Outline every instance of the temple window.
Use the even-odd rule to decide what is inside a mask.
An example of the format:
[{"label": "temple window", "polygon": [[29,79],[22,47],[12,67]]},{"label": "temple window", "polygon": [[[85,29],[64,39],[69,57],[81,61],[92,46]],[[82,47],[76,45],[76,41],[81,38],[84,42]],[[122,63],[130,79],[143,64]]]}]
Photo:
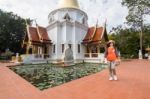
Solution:
[{"label": "temple window", "polygon": [[80,44],[78,44],[78,53],[80,53]]},{"label": "temple window", "polygon": [[85,24],[85,18],[83,18],[82,21],[83,24]]},{"label": "temple window", "polygon": [[86,53],[87,53],[91,52],[89,51],[89,47],[87,45],[86,49]]},{"label": "temple window", "polygon": [[53,53],[55,53],[55,45],[53,45]]},{"label": "temple window", "polygon": [[52,16],[51,16],[49,21],[50,23],[54,21],[54,17]]},{"label": "temple window", "polygon": [[62,54],[64,51],[64,44],[62,44]]},{"label": "temple window", "polygon": [[71,19],[68,13],[64,16],[65,21],[66,20],[69,20],[70,22]]},{"label": "temple window", "polygon": [[94,47],[93,45],[92,49],[92,53],[97,53],[98,51],[97,52],[97,47]]},{"label": "temple window", "polygon": [[32,54],[32,48],[29,48],[29,54]]}]

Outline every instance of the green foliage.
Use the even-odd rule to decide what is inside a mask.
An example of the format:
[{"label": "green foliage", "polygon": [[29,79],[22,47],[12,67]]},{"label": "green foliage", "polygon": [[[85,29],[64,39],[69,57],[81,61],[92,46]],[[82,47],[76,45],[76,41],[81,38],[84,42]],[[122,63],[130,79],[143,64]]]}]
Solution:
[{"label": "green foliage", "polygon": [[35,86],[42,90],[51,87],[57,86],[70,81],[86,76],[100,71],[105,67],[101,67],[103,66],[99,64],[89,64],[85,63],[83,64],[78,64],[74,66],[68,67],[64,67],[52,66],[52,64],[33,65],[27,65],[23,66],[11,67],[12,70],[24,78]]},{"label": "green foliage", "polygon": [[11,52],[8,48],[5,52],[0,55],[0,59],[4,60],[11,59],[11,56],[15,53]]},{"label": "green foliage", "polygon": [[[1,9],[0,12],[0,44],[1,48],[0,46],[0,51],[4,52],[6,49],[10,49],[11,51],[16,53],[17,52],[21,52],[21,45],[24,38],[24,37],[26,30],[26,26],[25,19],[22,18],[16,15],[11,12],[3,12]],[[29,22],[29,19],[28,20]]]},{"label": "green foliage", "polygon": [[128,9],[128,16],[126,17],[127,23],[130,27],[131,26],[129,29],[125,29],[120,26],[117,27],[112,30],[116,33],[110,35],[110,38],[115,40],[119,49],[121,53],[121,56],[125,58],[137,58],[138,56],[139,49],[142,49],[143,56],[146,51],[145,50],[150,44],[150,39],[149,41],[150,35],[149,31],[150,29],[150,25],[145,23],[145,18],[143,18],[147,15],[150,15],[150,0],[122,0],[122,5],[126,6]]},{"label": "green foliage", "polygon": [[[138,52],[140,48],[140,43],[139,32],[135,29],[134,28],[124,29],[123,28],[119,26],[120,27],[114,28],[114,32],[116,32],[110,35],[109,34],[109,38],[110,38],[116,41],[116,45],[119,50],[120,50],[121,54],[122,57],[127,58],[138,58]],[[145,49],[150,45],[150,31],[149,33],[150,29],[150,25],[148,26],[144,26],[143,29],[143,54],[145,53]]]}]

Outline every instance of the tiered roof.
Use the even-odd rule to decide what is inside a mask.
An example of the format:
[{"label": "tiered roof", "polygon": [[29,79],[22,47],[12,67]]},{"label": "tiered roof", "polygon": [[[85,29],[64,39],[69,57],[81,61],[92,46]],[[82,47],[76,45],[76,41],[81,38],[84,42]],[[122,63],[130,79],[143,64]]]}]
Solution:
[{"label": "tiered roof", "polygon": [[106,30],[106,28],[104,27],[90,27],[88,30],[87,34],[86,34],[85,38],[84,38],[82,43],[85,44],[96,44],[100,43],[100,40],[101,42],[104,36],[106,39],[107,41],[108,39],[106,35],[107,35]]},{"label": "tiered roof", "polygon": [[28,26],[27,27],[27,36],[30,41],[34,43],[51,43],[51,41],[48,35],[46,28],[39,26],[34,27]]}]

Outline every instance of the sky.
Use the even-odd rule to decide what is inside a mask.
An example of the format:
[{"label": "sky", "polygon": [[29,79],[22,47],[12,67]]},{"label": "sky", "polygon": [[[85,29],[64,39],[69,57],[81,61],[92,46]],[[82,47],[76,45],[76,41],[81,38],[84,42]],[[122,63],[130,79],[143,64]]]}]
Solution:
[{"label": "sky", "polygon": [[[88,22],[89,26],[92,26],[96,24],[97,20],[98,20],[99,25],[104,25],[104,24],[106,20],[107,24],[108,31],[110,31],[112,27],[116,27],[119,25],[123,25],[126,21],[125,17],[127,16],[128,12],[127,8],[126,7],[122,7],[121,2],[121,0],[78,0],[81,11],[82,10],[87,13],[88,17]],[[48,14],[55,9],[56,9],[58,4],[59,0],[0,0],[0,9],[4,10],[2,11],[12,12],[24,18],[36,19],[37,23],[42,26],[46,27],[48,24]]]}]

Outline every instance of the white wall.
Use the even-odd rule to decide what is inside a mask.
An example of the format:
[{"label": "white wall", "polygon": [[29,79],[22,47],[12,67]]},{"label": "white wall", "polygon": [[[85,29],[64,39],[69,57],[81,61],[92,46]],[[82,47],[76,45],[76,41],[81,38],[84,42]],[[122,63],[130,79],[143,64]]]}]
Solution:
[{"label": "white wall", "polygon": [[[75,26],[75,36],[74,41],[75,39],[75,45],[76,45],[74,50],[75,52],[74,57],[75,55],[76,59],[83,59],[84,57],[85,50],[83,45],[81,44],[83,39],[84,39],[85,36],[87,32],[88,27],[85,27],[83,28],[79,26],[81,25],[77,24]],[[80,53],[78,53],[78,44],[80,44]]]},{"label": "white wall", "polygon": [[73,41],[73,37],[74,39],[73,34],[73,25],[72,27],[70,22],[69,24],[66,24],[66,41],[69,45],[70,42],[72,45]]},{"label": "white wall", "polygon": [[[51,15],[48,15],[54,17],[55,21],[51,22],[47,30],[48,30],[48,34],[50,38],[51,39],[53,44],[55,44],[55,48],[56,50],[54,55],[53,51],[52,49],[51,51],[52,59],[63,59],[64,57],[64,53],[62,53],[62,44],[69,45],[67,44],[71,44],[72,46],[73,53],[74,57],[74,59],[83,59],[84,53],[84,47],[81,43],[85,36],[87,32],[88,27],[87,24],[84,24],[82,24],[82,20],[84,16],[85,18],[87,23],[87,18],[88,20],[86,13],[83,12],[83,11],[76,9],[58,9],[60,10],[56,10],[49,14]],[[64,17],[67,12],[71,18],[71,20],[69,21],[65,20]],[[80,44],[80,53],[78,53],[78,44]],[[53,47],[51,48],[53,49]]]},{"label": "white wall", "polygon": [[[54,28],[47,28],[48,34],[48,35],[50,38],[52,42],[53,43],[51,48],[50,53],[52,59],[56,59],[57,58],[56,54],[57,56],[56,50],[54,54],[53,52],[53,45],[55,45],[55,49],[56,49],[57,39],[57,26],[50,26]],[[54,25],[55,25],[55,24],[54,23]]]}]

